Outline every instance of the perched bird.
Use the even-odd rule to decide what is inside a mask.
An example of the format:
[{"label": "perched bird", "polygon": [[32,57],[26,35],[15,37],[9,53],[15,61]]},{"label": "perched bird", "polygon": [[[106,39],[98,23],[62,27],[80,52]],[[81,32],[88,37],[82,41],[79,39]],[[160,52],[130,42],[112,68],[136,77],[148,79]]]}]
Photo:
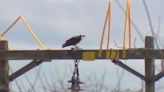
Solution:
[{"label": "perched bird", "polygon": [[74,36],[71,38],[67,40],[66,41],[62,46],[62,48],[73,45],[73,46],[77,47],[75,46],[81,41],[82,37],[85,37],[85,35],[77,35],[79,36]]}]

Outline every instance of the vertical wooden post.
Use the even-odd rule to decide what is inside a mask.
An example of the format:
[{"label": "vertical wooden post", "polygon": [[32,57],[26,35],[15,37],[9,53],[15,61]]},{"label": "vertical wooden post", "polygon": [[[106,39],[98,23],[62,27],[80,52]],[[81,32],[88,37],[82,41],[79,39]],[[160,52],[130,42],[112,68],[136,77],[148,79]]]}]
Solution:
[{"label": "vertical wooden post", "polygon": [[[9,69],[8,60],[7,60],[4,58],[0,58],[0,92],[9,92]],[[0,50],[4,51],[2,50],[8,50],[8,42],[3,40],[4,41],[0,41]]]},{"label": "vertical wooden post", "polygon": [[[155,92],[155,83],[153,81],[155,74],[155,70],[154,59],[152,58],[145,58],[145,79],[146,77],[145,86],[145,92]],[[149,36],[148,35],[145,39],[145,48],[147,49],[152,48],[153,49],[154,48],[154,44],[153,37]]]}]

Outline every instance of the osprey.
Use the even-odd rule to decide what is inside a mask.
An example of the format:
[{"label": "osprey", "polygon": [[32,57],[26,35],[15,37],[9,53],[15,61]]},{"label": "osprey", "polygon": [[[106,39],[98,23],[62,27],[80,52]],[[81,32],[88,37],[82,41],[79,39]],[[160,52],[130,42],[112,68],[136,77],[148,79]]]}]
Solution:
[{"label": "osprey", "polygon": [[71,38],[67,40],[66,41],[62,46],[62,48],[73,45],[76,46],[76,44],[77,44],[81,41],[82,37],[86,37],[83,35],[77,35],[79,36],[74,36]]}]

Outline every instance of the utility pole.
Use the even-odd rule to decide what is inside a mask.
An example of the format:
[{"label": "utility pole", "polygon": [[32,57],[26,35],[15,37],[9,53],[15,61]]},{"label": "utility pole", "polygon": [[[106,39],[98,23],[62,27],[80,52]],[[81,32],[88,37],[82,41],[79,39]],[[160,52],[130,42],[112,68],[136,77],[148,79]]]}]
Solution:
[{"label": "utility pole", "polygon": [[[145,48],[136,48],[126,49],[126,58],[124,57],[122,57],[123,50],[121,49],[115,49],[110,50],[110,55],[106,54],[106,50],[102,50],[102,57],[99,57],[99,50],[95,49],[89,50],[77,50],[79,51],[75,54],[73,50],[8,50],[8,45],[7,41],[0,41],[0,92],[9,92],[9,81],[12,81],[20,76],[29,70],[30,70],[39,64],[41,64],[40,60],[41,61],[50,60],[70,60],[75,59],[75,55],[78,60],[86,60],[105,59],[113,59],[113,62],[117,65],[121,67],[139,78],[144,81],[145,81],[145,92],[155,92],[155,82],[164,77],[164,71],[159,72],[161,73],[155,74],[155,69],[154,60],[157,59],[164,59],[164,49],[154,49],[154,46],[153,37],[147,36],[145,39]],[[137,59],[137,60],[141,59],[145,59],[145,75],[142,74],[138,72],[132,68],[125,64],[118,60],[120,59]],[[34,61],[30,63],[21,69],[17,71],[9,76],[9,71],[8,60],[32,60]],[[79,81],[74,82],[74,80],[72,81],[75,83],[79,83]],[[74,87],[74,85],[71,86]]]},{"label": "utility pole", "polygon": [[[0,92],[9,92],[9,79],[8,81],[9,77],[9,69],[8,60],[4,58],[0,58]],[[8,49],[8,42],[4,40],[2,41],[0,41],[0,50],[3,51],[7,51]]]},{"label": "utility pole", "polygon": [[[155,75],[155,71],[154,58],[145,58],[145,80],[146,78],[145,83],[145,92],[155,92],[155,84],[154,79]],[[153,49],[154,47],[154,42],[153,37],[147,36],[145,39],[145,49]]]}]

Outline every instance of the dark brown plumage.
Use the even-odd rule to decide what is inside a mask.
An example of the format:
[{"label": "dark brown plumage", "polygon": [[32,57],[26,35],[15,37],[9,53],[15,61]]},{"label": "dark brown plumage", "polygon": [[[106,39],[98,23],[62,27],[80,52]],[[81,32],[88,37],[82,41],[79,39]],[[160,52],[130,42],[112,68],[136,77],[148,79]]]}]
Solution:
[{"label": "dark brown plumage", "polygon": [[74,36],[71,38],[67,40],[66,41],[62,46],[62,48],[73,45],[75,46],[81,41],[82,37],[86,37],[83,35],[77,35],[79,36]]}]

